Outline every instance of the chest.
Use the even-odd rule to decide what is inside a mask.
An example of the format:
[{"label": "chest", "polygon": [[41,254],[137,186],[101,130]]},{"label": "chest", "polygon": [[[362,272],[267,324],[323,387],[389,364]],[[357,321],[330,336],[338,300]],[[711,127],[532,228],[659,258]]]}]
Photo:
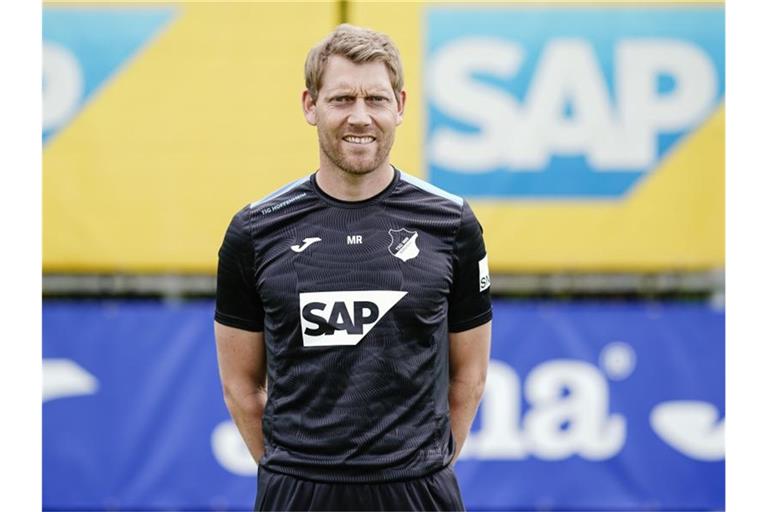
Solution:
[{"label": "chest", "polygon": [[[264,243],[256,251],[260,256],[255,267],[255,280],[266,313],[291,318],[301,310],[301,298],[313,293],[337,293],[340,297],[359,292],[390,291],[406,292],[395,308],[401,314],[408,311],[418,314],[428,311],[437,312],[445,305],[452,281],[452,229],[446,224],[396,211],[372,208],[363,210],[326,210],[295,219],[261,239]],[[354,311],[350,311],[350,317],[354,318]]]}]

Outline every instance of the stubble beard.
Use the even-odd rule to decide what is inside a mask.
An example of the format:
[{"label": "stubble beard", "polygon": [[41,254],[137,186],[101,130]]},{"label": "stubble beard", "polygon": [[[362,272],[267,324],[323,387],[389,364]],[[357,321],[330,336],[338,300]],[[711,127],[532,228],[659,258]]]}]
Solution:
[{"label": "stubble beard", "polygon": [[393,138],[376,138],[376,150],[372,158],[368,157],[362,158],[347,154],[342,148],[343,142],[334,140],[336,139],[327,140],[327,137],[320,136],[319,141],[321,150],[325,155],[337,168],[346,173],[357,176],[362,176],[370,173],[380,168],[387,159],[393,143]]}]

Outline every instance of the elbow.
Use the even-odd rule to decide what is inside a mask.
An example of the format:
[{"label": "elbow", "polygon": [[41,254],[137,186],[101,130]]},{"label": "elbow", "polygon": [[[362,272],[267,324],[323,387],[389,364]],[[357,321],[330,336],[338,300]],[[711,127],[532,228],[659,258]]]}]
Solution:
[{"label": "elbow", "polygon": [[225,404],[231,414],[243,414],[252,417],[262,417],[264,412],[266,397],[266,392],[262,389],[258,389],[254,391],[245,391],[240,387],[235,385],[223,383],[223,396]]},{"label": "elbow", "polygon": [[482,372],[470,377],[457,378],[451,379],[451,390],[463,399],[476,404],[479,403],[482,398],[484,392],[486,379],[486,373]]},{"label": "elbow", "polygon": [[474,403],[479,403],[482,398],[484,392],[485,386],[485,378],[477,380],[472,386],[471,391],[471,397]]}]

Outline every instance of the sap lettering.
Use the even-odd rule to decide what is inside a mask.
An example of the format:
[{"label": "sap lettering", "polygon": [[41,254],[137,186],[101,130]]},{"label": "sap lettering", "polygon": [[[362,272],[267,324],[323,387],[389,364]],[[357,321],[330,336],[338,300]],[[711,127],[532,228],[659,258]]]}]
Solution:
[{"label": "sap lettering", "polygon": [[[435,131],[429,146],[430,158],[434,164],[465,173],[487,172],[498,168],[528,172],[545,170],[552,156],[585,155],[589,165],[596,171],[648,171],[659,158],[657,135],[682,131],[699,123],[714,109],[717,92],[717,76],[713,64],[701,49],[683,40],[656,38],[626,38],[616,43],[614,55],[615,101],[611,97],[593,48],[587,40],[573,38],[554,38],[543,48],[523,104],[502,89],[477,80],[472,75],[481,74],[506,79],[517,74],[526,57],[524,48],[517,43],[500,38],[469,37],[459,39],[440,48],[430,60],[427,71],[427,90],[433,104],[444,114],[476,128],[474,132],[461,132],[442,125]],[[675,85],[672,91],[660,94],[656,88],[661,76],[673,79]],[[565,115],[566,106],[570,106],[570,113]]]},{"label": "sap lettering", "polygon": [[377,290],[367,291],[346,291],[308,292],[300,293],[299,302],[303,343],[304,346],[324,346],[357,345],[372,328],[386,315],[389,310],[408,293],[403,291]]},{"label": "sap lettering", "polygon": [[[603,460],[615,456],[624,446],[626,439],[626,420],[622,415],[609,413],[609,393],[607,382],[598,369],[589,363],[574,360],[556,359],[541,364],[533,369],[526,380],[524,390],[525,397],[531,406],[521,421],[521,387],[519,377],[511,367],[499,361],[491,360],[488,371],[485,392],[479,413],[482,421],[481,430],[470,433],[461,454],[462,458],[499,459],[522,459],[533,456],[546,460],[560,460],[575,455],[591,460]],[[564,388],[570,392],[563,396]]]},{"label": "sap lettering", "polygon": [[327,318],[319,314],[327,310],[327,305],[319,302],[310,302],[302,308],[302,317],[311,322],[317,324],[317,328],[305,328],[304,333],[314,336],[325,334],[331,334],[337,330],[343,330],[350,334],[362,334],[364,325],[374,323],[379,319],[379,309],[375,303],[368,301],[357,301],[353,302],[354,311],[351,317],[344,302],[338,301],[333,303],[330,313]]}]

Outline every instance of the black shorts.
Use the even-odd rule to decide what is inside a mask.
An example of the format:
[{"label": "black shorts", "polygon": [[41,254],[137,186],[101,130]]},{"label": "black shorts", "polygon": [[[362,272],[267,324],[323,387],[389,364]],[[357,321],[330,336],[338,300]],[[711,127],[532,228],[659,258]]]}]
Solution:
[{"label": "black shorts", "polygon": [[463,502],[453,468],[449,466],[441,470],[425,477],[410,480],[380,483],[329,483],[312,481],[274,472],[258,467],[258,490],[254,510],[259,511],[340,511],[344,510],[367,511],[465,511]]}]

